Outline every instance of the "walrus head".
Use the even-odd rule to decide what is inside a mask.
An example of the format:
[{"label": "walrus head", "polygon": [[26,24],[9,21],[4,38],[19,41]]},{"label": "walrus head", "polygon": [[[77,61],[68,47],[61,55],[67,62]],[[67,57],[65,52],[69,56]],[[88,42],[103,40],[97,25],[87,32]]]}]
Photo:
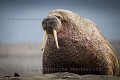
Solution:
[{"label": "walrus head", "polygon": [[53,35],[54,37],[57,48],[59,49],[59,47],[57,37],[57,33],[60,29],[62,26],[61,21],[63,18],[61,14],[60,16],[60,13],[53,14],[53,12],[49,13],[49,15],[45,18],[43,19],[42,23],[42,27],[44,31],[44,36],[42,44],[42,51],[44,48],[44,44],[45,42],[44,41],[46,40],[47,34]]},{"label": "walrus head", "polygon": [[76,17],[74,13],[68,10],[57,9],[59,10],[54,10],[49,13],[47,17],[43,19],[42,23],[42,27],[44,31],[44,36],[42,44],[42,49],[43,51],[45,44],[44,46],[46,39],[47,35],[49,34],[54,36],[55,42],[58,49],[59,49],[58,41],[57,38],[57,34],[61,29],[61,27],[62,29],[64,22],[66,26],[68,21],[68,23],[71,23],[75,22],[77,21],[73,19],[77,19],[73,17]]}]

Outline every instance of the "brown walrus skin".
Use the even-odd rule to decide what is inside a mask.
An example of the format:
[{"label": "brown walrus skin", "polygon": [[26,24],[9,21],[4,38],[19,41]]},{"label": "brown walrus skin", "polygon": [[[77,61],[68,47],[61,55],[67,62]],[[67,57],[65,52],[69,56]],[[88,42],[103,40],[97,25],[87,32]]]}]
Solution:
[{"label": "brown walrus skin", "polygon": [[[43,74],[53,73],[60,72],[69,72],[81,75],[86,74],[105,75],[115,75],[117,74],[119,70],[119,66],[117,57],[115,52],[110,43],[106,40],[98,29],[96,25],[91,21],[80,16],[79,15],[68,10],[58,9],[59,10],[55,10],[51,11],[47,17],[43,19],[42,24],[43,30],[46,31],[47,35],[47,39],[46,44],[43,55]],[[55,30],[57,33],[58,46],[56,46],[56,42],[57,43],[54,38],[53,30]]]}]

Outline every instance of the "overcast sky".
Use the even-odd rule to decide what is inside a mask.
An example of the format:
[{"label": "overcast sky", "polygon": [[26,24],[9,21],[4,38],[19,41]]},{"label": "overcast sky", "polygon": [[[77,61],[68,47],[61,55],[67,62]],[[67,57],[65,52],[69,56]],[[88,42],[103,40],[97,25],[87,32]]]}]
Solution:
[{"label": "overcast sky", "polygon": [[44,1],[38,0],[1,0],[0,3],[0,43],[32,43],[41,43],[43,36],[43,32],[41,26],[41,22],[44,17],[49,13],[49,11],[56,9],[67,9],[72,11],[75,12],[83,17],[87,18],[95,22],[107,39],[112,40],[120,40],[120,0],[42,0]]}]

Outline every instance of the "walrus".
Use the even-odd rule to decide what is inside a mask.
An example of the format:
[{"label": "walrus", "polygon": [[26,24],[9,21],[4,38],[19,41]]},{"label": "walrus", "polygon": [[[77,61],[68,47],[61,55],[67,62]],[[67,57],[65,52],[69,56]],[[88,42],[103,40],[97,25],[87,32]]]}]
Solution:
[{"label": "walrus", "polygon": [[108,40],[106,40],[94,22],[85,18],[84,18],[73,12],[68,10],[58,9],[59,10],[54,10],[49,13],[48,16],[43,19],[42,23],[42,27],[44,31],[44,36],[42,44],[42,50],[44,50],[43,55],[42,64],[43,62],[43,74],[46,74],[60,72],[68,72],[77,74],[82,75],[88,74],[103,75],[115,75],[118,73],[119,69],[118,59],[115,51]]}]

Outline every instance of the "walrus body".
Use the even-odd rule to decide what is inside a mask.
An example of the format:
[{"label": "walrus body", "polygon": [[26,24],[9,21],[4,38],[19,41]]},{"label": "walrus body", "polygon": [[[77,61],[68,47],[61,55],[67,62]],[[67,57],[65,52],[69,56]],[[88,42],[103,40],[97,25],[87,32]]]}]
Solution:
[{"label": "walrus body", "polygon": [[[67,10],[63,10],[59,9],[61,10],[55,10],[49,13],[49,15],[44,19],[42,24],[44,24],[42,29],[46,30],[47,34],[47,39],[46,44],[43,55],[43,74],[53,73],[58,72],[71,72],[77,74],[87,74],[106,75],[114,75],[118,73],[119,66],[117,56],[116,58],[116,54],[113,49],[111,45],[102,35],[95,24],[91,21],[87,19],[83,18],[77,14]],[[50,21],[57,24],[58,23],[60,23],[61,24],[59,28],[55,28],[56,27],[50,28],[52,29],[46,29],[50,26],[44,26],[48,21]],[[54,29],[57,31],[57,36],[59,48],[59,50],[56,46],[53,34],[51,30]],[[51,27],[51,25],[55,26],[55,24],[53,25],[52,23],[48,23]],[[57,20],[59,21],[56,21]]]}]

